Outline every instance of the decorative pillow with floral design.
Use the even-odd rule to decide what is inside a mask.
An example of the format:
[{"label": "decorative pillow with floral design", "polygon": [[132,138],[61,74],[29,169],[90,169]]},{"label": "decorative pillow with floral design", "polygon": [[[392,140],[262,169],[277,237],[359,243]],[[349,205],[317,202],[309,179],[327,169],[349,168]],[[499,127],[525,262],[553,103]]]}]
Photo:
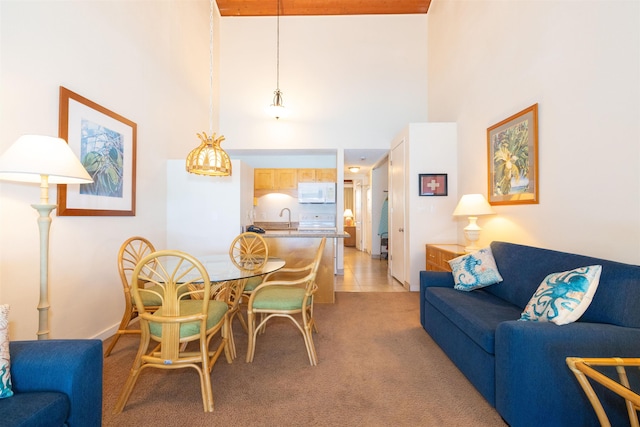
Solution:
[{"label": "decorative pillow with floral design", "polygon": [[455,283],[454,288],[463,291],[469,291],[498,283],[504,280],[498,271],[490,246],[479,250],[476,252],[458,257],[447,262],[451,267]]},{"label": "decorative pillow with floral design", "polygon": [[9,305],[0,305],[0,398],[5,398],[13,395],[10,373],[10,360],[9,349],[8,326]]},{"label": "decorative pillow with floral design", "polygon": [[525,308],[519,320],[530,321],[551,322],[562,325],[576,321],[588,308],[597,289],[602,269],[602,265],[593,265],[564,272],[550,274],[542,282]]}]

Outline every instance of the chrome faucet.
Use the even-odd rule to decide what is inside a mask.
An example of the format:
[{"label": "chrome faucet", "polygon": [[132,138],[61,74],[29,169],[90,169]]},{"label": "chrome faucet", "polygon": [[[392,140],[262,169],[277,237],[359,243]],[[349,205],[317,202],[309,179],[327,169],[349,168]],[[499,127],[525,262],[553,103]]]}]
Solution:
[{"label": "chrome faucet", "polygon": [[289,208],[283,208],[280,212],[279,216],[282,217],[283,217],[284,210],[288,212],[288,220],[287,227],[290,228],[291,228],[291,212]]}]

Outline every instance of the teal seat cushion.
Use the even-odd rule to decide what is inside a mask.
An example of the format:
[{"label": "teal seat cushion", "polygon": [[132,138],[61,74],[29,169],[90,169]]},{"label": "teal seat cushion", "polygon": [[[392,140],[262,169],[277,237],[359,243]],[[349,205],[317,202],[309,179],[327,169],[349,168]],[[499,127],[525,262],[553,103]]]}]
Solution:
[{"label": "teal seat cushion", "polygon": [[[227,304],[222,301],[210,300],[208,308],[207,330],[211,328],[220,322],[228,310]],[[201,313],[202,308],[202,300],[184,300],[180,302],[180,315],[185,316]],[[180,329],[180,338],[192,336],[199,333],[199,322],[195,321],[181,324]],[[162,335],[162,324],[155,322],[150,322],[150,332],[152,336],[159,337]],[[162,306],[152,316],[162,316]]]},{"label": "teal seat cushion", "polygon": [[[156,293],[147,292],[142,292],[140,293],[143,303],[145,307],[152,306],[159,306],[163,304],[160,297],[155,293],[162,295],[164,290],[162,286],[158,285],[152,285],[154,286],[145,287],[145,290],[154,292]],[[185,287],[180,287],[178,290],[178,294],[181,295],[189,290]]]},{"label": "teal seat cushion", "polygon": [[251,292],[258,286],[263,282],[263,278],[260,276],[255,276],[255,277],[248,278],[243,291],[247,292]]},{"label": "teal seat cushion", "polygon": [[[291,310],[300,309],[305,295],[305,289],[299,287],[274,285],[274,286],[265,287],[257,294],[253,302],[253,308],[257,309],[278,310]],[[308,303],[311,304],[311,298]]]}]

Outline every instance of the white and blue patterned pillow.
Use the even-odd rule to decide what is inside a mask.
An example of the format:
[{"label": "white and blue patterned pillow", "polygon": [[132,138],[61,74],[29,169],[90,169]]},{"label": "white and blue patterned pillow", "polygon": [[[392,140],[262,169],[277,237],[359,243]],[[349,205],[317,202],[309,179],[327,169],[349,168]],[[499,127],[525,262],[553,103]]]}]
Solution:
[{"label": "white and blue patterned pillow", "polygon": [[550,274],[542,282],[525,308],[519,320],[530,321],[551,322],[562,325],[576,321],[587,309],[597,289],[602,269],[602,265],[593,265],[564,272]]},{"label": "white and blue patterned pillow", "polygon": [[487,247],[476,252],[459,257],[448,261],[451,268],[455,283],[454,288],[463,291],[469,291],[498,283],[502,281],[503,279],[498,271],[491,249]]},{"label": "white and blue patterned pillow", "polygon": [[10,360],[9,349],[8,326],[9,305],[0,305],[0,398],[5,398],[13,395],[10,373]]}]

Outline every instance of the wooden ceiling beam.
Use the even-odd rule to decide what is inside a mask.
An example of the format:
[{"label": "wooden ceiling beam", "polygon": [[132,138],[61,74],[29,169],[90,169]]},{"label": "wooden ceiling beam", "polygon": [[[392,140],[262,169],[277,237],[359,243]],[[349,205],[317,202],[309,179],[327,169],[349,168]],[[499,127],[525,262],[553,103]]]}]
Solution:
[{"label": "wooden ceiling beam", "polygon": [[[281,0],[280,12],[281,16],[306,15],[356,15],[379,14],[414,14],[427,13],[431,0]],[[277,0],[216,0],[221,16],[277,16]]]}]

